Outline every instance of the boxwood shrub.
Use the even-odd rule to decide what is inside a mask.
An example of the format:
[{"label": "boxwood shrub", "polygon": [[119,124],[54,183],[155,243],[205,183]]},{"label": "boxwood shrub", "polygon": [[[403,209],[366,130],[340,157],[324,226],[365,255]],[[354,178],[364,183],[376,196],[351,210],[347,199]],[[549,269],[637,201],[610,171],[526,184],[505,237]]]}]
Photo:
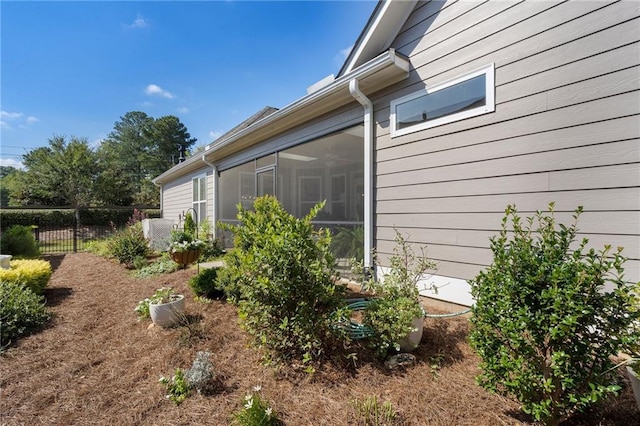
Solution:
[{"label": "boxwood shrub", "polygon": [[14,225],[5,231],[0,238],[0,253],[11,255],[15,257],[32,258],[36,258],[40,256],[40,251],[30,226]]}]

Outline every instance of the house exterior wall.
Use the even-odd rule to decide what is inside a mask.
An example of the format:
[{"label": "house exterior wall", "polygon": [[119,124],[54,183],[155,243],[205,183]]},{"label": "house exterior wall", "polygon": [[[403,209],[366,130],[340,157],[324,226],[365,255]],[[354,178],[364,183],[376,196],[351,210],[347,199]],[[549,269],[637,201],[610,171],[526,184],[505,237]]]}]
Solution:
[{"label": "house exterior wall", "polygon": [[193,172],[178,178],[162,186],[162,217],[173,221],[174,225],[179,225],[179,220],[180,216],[193,206],[192,197],[192,179],[202,175],[206,173],[207,189],[207,214],[211,221],[214,204],[214,193],[212,172],[211,167],[203,164],[203,167]]},{"label": "house exterior wall", "polygon": [[[628,280],[640,281],[640,3],[633,1],[611,2],[512,2],[433,1],[419,2],[391,46],[409,58],[412,66],[409,78],[373,96],[376,124],[376,247],[383,263],[393,247],[394,226],[413,242],[428,245],[428,255],[439,263],[440,283],[451,284],[441,290],[439,298],[470,304],[466,282],[492,261],[488,238],[499,231],[506,204],[514,204],[525,217],[555,201],[558,220],[567,223],[578,204],[585,207],[579,222],[580,238],[588,237],[592,246],[601,249],[604,243],[625,247],[624,254],[630,259],[625,270]],[[490,64],[495,63],[495,112],[397,137],[390,136],[390,101]]]}]

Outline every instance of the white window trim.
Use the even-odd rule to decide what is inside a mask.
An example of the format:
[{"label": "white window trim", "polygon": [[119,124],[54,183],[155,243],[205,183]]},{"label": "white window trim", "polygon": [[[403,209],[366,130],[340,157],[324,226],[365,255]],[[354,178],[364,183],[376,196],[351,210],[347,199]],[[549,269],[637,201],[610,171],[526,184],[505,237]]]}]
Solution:
[{"label": "white window trim", "polygon": [[[391,101],[390,108],[391,137],[396,137],[457,121],[495,111],[495,64],[492,63],[479,69],[439,84],[410,94]],[[486,75],[485,81],[486,101],[486,105],[476,108],[449,115],[402,129],[396,129],[396,105],[404,103],[438,91],[481,75]]]},{"label": "white window trim", "polygon": [[[192,206],[197,213],[198,217],[197,222],[198,227],[202,222],[208,218],[200,218],[200,211],[199,207],[203,204],[205,205],[205,209],[208,210],[207,206],[208,200],[208,195],[206,191],[207,187],[207,176],[205,172],[204,174],[200,174],[192,177],[191,182],[191,188]],[[200,179],[203,179],[205,188],[205,199],[198,199],[197,201],[193,199],[193,189],[194,181],[197,181],[200,186]],[[199,198],[200,192],[200,188],[199,186],[197,192]]]}]

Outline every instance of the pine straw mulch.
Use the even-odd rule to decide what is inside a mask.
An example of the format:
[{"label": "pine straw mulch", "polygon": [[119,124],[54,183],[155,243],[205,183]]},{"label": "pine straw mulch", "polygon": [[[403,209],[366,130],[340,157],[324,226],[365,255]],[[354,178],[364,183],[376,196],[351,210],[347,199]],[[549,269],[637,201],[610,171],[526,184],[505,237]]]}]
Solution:
[{"label": "pine straw mulch", "polygon": [[[133,279],[123,267],[91,254],[81,253],[49,258],[55,270],[44,296],[55,318],[47,328],[21,340],[0,357],[0,425],[222,425],[229,424],[231,414],[241,407],[243,397],[256,385],[261,385],[263,398],[269,400],[286,425],[360,425],[353,401],[376,396],[380,402],[389,400],[398,412],[401,425],[508,425],[529,424],[529,419],[520,412],[517,403],[488,393],[474,383],[478,360],[466,343],[467,319],[460,317],[445,319],[427,319],[421,346],[415,351],[418,363],[401,372],[390,372],[377,362],[361,358],[352,368],[329,365],[322,367],[313,377],[287,369],[278,371],[262,365],[259,352],[250,346],[246,333],[239,328],[236,307],[219,301],[206,304],[194,302],[186,282],[197,270],[189,269],[150,279]],[[170,376],[176,367],[189,368],[198,350],[208,350],[222,378],[220,392],[210,396],[192,395],[180,407],[165,399],[165,389],[158,381],[160,376]],[[134,306],[161,286],[171,286],[185,293],[188,313],[193,322],[189,327],[162,329],[137,320]],[[619,397],[608,400],[567,422],[572,425],[633,425],[640,419],[630,388],[626,386]]]}]

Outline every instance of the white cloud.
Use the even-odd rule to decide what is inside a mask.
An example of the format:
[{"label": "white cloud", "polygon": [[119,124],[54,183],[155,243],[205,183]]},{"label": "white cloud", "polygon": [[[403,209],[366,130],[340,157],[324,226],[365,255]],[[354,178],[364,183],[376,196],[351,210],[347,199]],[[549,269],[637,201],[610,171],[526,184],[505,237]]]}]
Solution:
[{"label": "white cloud", "polygon": [[159,86],[155,84],[149,84],[145,89],[145,93],[150,96],[156,95],[170,99],[174,99],[174,95],[172,94],[168,91],[163,89]]},{"label": "white cloud", "polygon": [[179,109],[178,107],[178,112],[184,114],[190,113],[189,112],[189,108],[187,107],[180,107]]},{"label": "white cloud", "polygon": [[19,118],[23,115],[22,113],[12,112],[10,112],[2,110],[1,112],[0,110],[0,115],[1,117],[6,119],[11,120]]},{"label": "white cloud", "polygon": [[336,60],[340,62],[344,62],[346,60],[354,46],[353,43],[352,45],[339,51],[339,52],[336,56]]},{"label": "white cloud", "polygon": [[12,167],[19,169],[24,169],[24,165],[20,162],[13,159],[0,158],[0,166],[11,167]]},{"label": "white cloud", "polygon": [[150,27],[149,21],[145,19],[142,15],[138,14],[135,20],[130,24],[123,24],[123,27],[131,29],[142,28],[146,28]]},{"label": "white cloud", "polygon": [[223,133],[224,132],[218,131],[210,131],[208,134],[208,135],[211,140],[215,140],[219,138]]},{"label": "white cloud", "polygon": [[22,129],[27,128],[27,126],[35,123],[39,121],[38,117],[33,116],[29,116],[23,119],[24,114],[20,112],[11,112],[3,110],[0,112],[0,116],[2,119],[0,122],[0,127],[9,129],[12,128],[11,122],[18,126],[17,127]]}]

